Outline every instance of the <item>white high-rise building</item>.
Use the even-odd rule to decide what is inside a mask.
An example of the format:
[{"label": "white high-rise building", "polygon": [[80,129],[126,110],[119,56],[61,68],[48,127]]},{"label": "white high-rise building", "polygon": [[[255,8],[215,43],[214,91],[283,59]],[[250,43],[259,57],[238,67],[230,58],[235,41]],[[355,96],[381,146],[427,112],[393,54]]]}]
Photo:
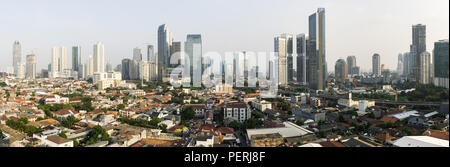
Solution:
[{"label": "white high-rise building", "polygon": [[94,46],[93,64],[93,71],[94,73],[99,72],[103,72],[105,71],[104,54],[104,46],[101,42],[97,42]]},{"label": "white high-rise building", "polygon": [[92,78],[94,73],[94,63],[93,56],[91,55],[89,55],[88,59],[86,61],[85,68],[84,66],[85,70],[85,77],[83,78],[87,79]]},{"label": "white high-rise building", "polygon": [[139,79],[146,81],[150,81],[150,63],[147,61],[140,61],[139,64]]},{"label": "white high-rise building", "polygon": [[21,79],[25,78],[25,64],[20,64],[18,67],[18,72],[16,77]]},{"label": "white high-rise building", "polygon": [[22,56],[21,49],[21,43],[20,45],[19,41],[15,41],[13,45],[13,61],[14,75],[17,76],[18,76],[19,67],[21,64],[21,54]]},{"label": "white high-rise building", "polygon": [[55,47],[53,48],[52,48],[51,67],[51,71],[50,76],[51,78],[55,78],[60,77],[67,69],[68,71],[67,64],[67,49],[64,47]]},{"label": "white high-rise building", "polygon": [[142,55],[141,49],[139,48],[134,48],[133,51],[133,60],[140,61],[142,61],[143,60]]},{"label": "white high-rise building", "polygon": [[420,68],[419,75],[419,83],[422,84],[429,84],[430,82],[430,57],[431,57],[430,53],[426,51],[421,54],[420,55],[420,63],[419,70]]},{"label": "white high-rise building", "polygon": [[[288,81],[287,66],[287,55],[286,38],[282,37],[275,37],[274,41],[275,45],[275,52],[278,58],[278,78],[279,85],[287,85]],[[276,76],[277,74],[275,74],[275,78]]]},{"label": "white high-rise building", "polygon": [[31,55],[27,55],[26,60],[26,72],[25,77],[28,79],[35,79],[36,75],[37,75],[36,66],[36,56],[33,54],[29,54]]}]

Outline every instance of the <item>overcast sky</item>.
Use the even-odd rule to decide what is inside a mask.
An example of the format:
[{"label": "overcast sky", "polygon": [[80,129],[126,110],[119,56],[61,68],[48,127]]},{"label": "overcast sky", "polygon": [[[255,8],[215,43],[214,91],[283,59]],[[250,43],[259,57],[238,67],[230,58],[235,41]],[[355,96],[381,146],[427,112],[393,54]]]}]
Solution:
[{"label": "overcast sky", "polygon": [[16,39],[22,44],[23,62],[26,54],[33,52],[37,55],[38,69],[47,68],[51,54],[51,48],[55,46],[64,46],[68,48],[68,59],[71,59],[71,47],[79,44],[82,48],[82,62],[84,63],[87,56],[93,52],[93,46],[98,40],[105,44],[105,61],[110,61],[115,66],[124,58],[131,58],[133,48],[157,43],[157,27],[162,24],[167,24],[174,36],[175,41],[185,41],[188,33],[198,33],[202,35],[203,45],[203,52],[216,51],[220,52],[233,51],[273,51],[273,36],[284,33],[298,34],[308,32],[308,16],[316,11],[318,7],[324,7],[326,11],[326,42],[328,69],[334,72],[334,65],[337,59],[355,55],[359,66],[364,70],[371,70],[371,56],[375,53],[381,54],[381,63],[392,69],[396,69],[398,53],[409,51],[412,36],[411,25],[420,23],[427,25],[427,50],[431,52],[435,41],[449,38],[449,0],[443,0],[175,0],[154,1],[148,0],[16,0],[12,1],[2,1],[0,7],[0,60],[0,71],[12,65],[12,45]]}]

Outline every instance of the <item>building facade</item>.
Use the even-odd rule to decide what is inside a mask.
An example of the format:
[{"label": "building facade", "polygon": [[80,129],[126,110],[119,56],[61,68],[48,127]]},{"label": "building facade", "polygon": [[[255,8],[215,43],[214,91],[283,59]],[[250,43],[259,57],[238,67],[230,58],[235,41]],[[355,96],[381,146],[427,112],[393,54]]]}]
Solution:
[{"label": "building facade", "polygon": [[449,89],[449,40],[447,39],[445,40],[441,40],[437,42],[434,43],[433,58],[434,64],[433,62],[434,68],[434,85],[441,87],[445,87],[445,88]]}]

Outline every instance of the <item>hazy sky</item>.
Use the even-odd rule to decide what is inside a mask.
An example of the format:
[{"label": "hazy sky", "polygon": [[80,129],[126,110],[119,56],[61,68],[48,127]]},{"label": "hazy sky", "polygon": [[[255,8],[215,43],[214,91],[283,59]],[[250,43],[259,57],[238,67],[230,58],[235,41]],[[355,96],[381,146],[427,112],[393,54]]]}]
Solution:
[{"label": "hazy sky", "polygon": [[7,66],[12,66],[12,45],[15,40],[19,40],[22,45],[23,63],[26,55],[34,51],[37,56],[38,72],[50,62],[51,48],[55,46],[64,46],[68,48],[68,59],[71,59],[71,47],[79,44],[82,48],[82,63],[88,55],[93,53],[93,46],[98,40],[105,44],[105,61],[111,61],[115,67],[123,58],[131,58],[133,48],[157,43],[157,27],[162,24],[168,25],[174,36],[175,41],[185,41],[188,33],[201,33],[203,42],[203,52],[216,51],[220,52],[233,51],[273,51],[273,37],[282,33],[300,34],[308,32],[308,16],[316,11],[318,7],[324,7],[326,11],[326,42],[328,67],[329,71],[334,71],[334,64],[338,58],[345,58],[349,55],[356,55],[357,63],[364,70],[371,70],[371,56],[375,53],[381,54],[381,63],[392,69],[396,68],[398,54],[409,50],[411,42],[411,25],[421,23],[427,25],[427,50],[431,52],[435,41],[449,38],[449,0],[443,0],[175,0],[154,1],[146,0],[20,0],[4,1],[0,5],[0,55],[3,59],[0,63],[0,70],[5,70]]}]

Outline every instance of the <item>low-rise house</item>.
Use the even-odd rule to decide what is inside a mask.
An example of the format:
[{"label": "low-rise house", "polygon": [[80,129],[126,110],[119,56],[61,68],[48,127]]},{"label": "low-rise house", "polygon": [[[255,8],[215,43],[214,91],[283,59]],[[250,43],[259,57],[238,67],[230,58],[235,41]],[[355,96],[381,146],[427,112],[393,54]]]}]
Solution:
[{"label": "low-rise house", "polygon": [[296,139],[296,141],[308,141],[312,140],[313,136],[313,132],[310,131],[291,122],[283,122],[284,126],[285,127],[269,128],[251,129],[247,129],[247,135],[246,133],[247,140],[247,144],[252,144],[252,135],[270,134],[274,134],[278,133],[279,134],[285,139]]},{"label": "low-rise house", "polygon": [[55,112],[53,112],[53,116],[57,118],[66,118],[70,116],[74,116],[78,115],[78,112],[72,109],[63,109]]},{"label": "low-rise house", "polygon": [[188,104],[183,106],[183,111],[187,109],[187,108],[191,108],[193,109],[195,113],[195,117],[200,117],[200,118],[205,116],[206,108],[207,107],[203,104]]},{"label": "low-rise house", "polygon": [[405,136],[401,138],[392,142],[392,145],[396,147],[449,147],[449,142],[450,141],[428,136]]},{"label": "low-rise house", "polygon": [[69,102],[69,98],[65,97],[62,97],[58,95],[50,95],[52,96],[47,96],[45,99],[45,104],[68,104]]},{"label": "low-rise house", "polygon": [[253,107],[258,110],[263,112],[267,109],[272,109],[272,103],[262,100],[263,101],[255,102],[251,102],[252,107]]},{"label": "low-rise house", "polygon": [[447,131],[435,130],[430,129],[423,132],[422,136],[423,135],[424,136],[428,136],[441,139],[446,140],[448,141],[449,139],[449,132]]},{"label": "low-rise house", "polygon": [[247,104],[246,103],[238,102],[236,103],[230,103],[225,105],[224,110],[224,118],[230,118],[237,121],[242,123],[243,122],[251,118],[251,111]]},{"label": "low-rise house", "polygon": [[213,147],[214,143],[214,137],[212,136],[201,136],[194,138],[188,145],[187,147]]},{"label": "low-rise house", "polygon": [[326,120],[326,113],[321,111],[322,110],[317,110],[310,108],[305,108],[307,109],[301,108],[294,108],[293,110],[293,114],[298,118],[305,119],[303,120],[309,119],[313,120],[316,122],[322,121]]},{"label": "low-rise house", "polygon": [[211,110],[207,110],[209,111],[206,111],[205,116],[205,124],[213,124],[213,112]]},{"label": "low-rise house", "polygon": [[51,135],[53,136],[49,136],[44,139],[43,142],[47,147],[73,147],[73,141],[63,138],[57,135]]}]

